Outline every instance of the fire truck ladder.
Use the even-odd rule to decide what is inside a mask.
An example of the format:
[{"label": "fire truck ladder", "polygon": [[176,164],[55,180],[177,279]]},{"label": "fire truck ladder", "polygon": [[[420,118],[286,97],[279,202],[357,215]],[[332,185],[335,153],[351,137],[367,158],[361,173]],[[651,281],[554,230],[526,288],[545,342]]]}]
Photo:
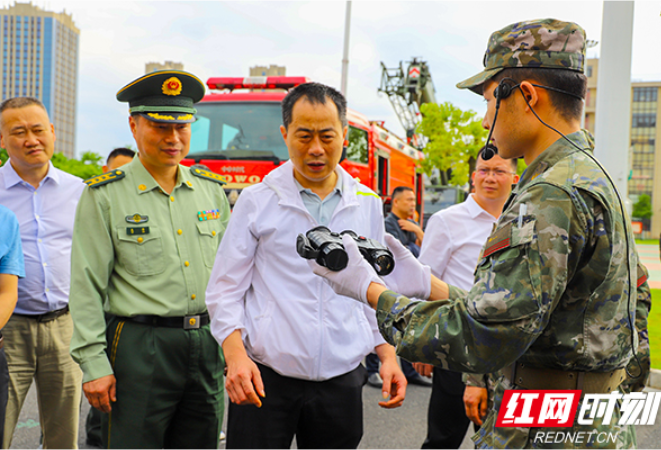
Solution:
[{"label": "fire truck ladder", "polygon": [[435,91],[426,62],[414,58],[408,64],[408,68],[405,72],[402,61],[397,68],[388,68],[381,61],[382,71],[381,84],[377,91],[386,93],[407,135],[407,141],[411,144],[421,148],[427,144],[427,138],[415,132],[417,124],[421,121],[420,106],[425,103],[435,102]]}]

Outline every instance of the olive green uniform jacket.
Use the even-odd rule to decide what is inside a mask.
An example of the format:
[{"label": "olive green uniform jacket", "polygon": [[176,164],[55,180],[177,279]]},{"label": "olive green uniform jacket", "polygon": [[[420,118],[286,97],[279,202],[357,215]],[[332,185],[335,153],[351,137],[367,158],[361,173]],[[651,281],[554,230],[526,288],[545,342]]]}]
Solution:
[{"label": "olive green uniform jacket", "polygon": [[149,315],[173,317],[197,314],[206,311],[205,292],[218,247],[229,219],[230,209],[222,185],[212,179],[196,177],[188,167],[179,165],[177,183],[171,195],[166,195],[137,157],[132,162],[108,174],[112,181],[86,187],[78,204],[73,235],[70,304],[74,327],[70,352],[83,371],[83,383],[114,373],[106,352],[106,324],[104,313],[120,316]]}]

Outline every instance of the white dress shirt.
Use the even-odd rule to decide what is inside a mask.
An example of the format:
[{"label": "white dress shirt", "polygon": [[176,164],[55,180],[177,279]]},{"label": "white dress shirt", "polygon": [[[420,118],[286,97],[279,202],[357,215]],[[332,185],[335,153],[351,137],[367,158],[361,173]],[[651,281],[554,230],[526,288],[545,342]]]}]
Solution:
[{"label": "white dress shirt", "polygon": [[430,266],[433,274],[438,278],[450,285],[456,286],[465,290],[470,290],[474,281],[474,272],[477,265],[480,252],[490,234],[497,219],[481,207],[474,199],[474,194],[470,194],[464,203],[457,204],[433,214],[430,218],[426,229],[419,258],[420,262]]},{"label": "white dress shirt", "polygon": [[25,278],[19,279],[18,292],[18,300],[15,310],[18,314],[37,315],[64,308],[68,303],[70,276],[70,257],[75,211],[80,196],[85,186],[83,180],[57,169],[49,161],[49,171],[37,189],[20,178],[8,160],[0,169],[0,203],[15,213],[19,222],[25,265]]}]

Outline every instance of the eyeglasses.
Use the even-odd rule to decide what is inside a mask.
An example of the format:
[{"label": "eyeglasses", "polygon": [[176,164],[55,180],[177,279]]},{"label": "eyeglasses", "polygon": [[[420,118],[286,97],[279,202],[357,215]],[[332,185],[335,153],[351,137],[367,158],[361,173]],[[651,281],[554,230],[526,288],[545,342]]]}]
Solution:
[{"label": "eyeglasses", "polygon": [[507,175],[513,175],[516,173],[498,169],[477,168],[479,169],[476,169],[477,174],[481,177],[486,177],[491,174],[492,174],[496,177],[501,178],[506,176]]}]

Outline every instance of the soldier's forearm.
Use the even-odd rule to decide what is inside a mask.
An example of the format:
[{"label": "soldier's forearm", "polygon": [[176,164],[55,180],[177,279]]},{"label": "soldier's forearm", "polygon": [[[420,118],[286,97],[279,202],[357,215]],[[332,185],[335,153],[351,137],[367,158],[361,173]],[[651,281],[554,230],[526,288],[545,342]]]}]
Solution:
[{"label": "soldier's forearm", "polygon": [[380,284],[372,282],[369,286],[367,292],[367,299],[369,304],[372,308],[376,310],[377,308],[379,298],[382,293],[388,289]]},{"label": "soldier's forearm", "polygon": [[515,324],[511,322],[493,323],[480,321],[470,314],[462,297],[466,292],[454,287],[449,287],[452,300],[422,301],[415,301],[399,295],[391,291],[384,291],[379,298],[377,317],[380,331],[385,340],[395,347],[399,356],[411,361],[419,361],[450,370],[471,373],[489,373],[494,372],[517,360],[525,351],[537,335],[523,331],[531,329],[529,323],[536,318],[527,317],[520,320]]}]

